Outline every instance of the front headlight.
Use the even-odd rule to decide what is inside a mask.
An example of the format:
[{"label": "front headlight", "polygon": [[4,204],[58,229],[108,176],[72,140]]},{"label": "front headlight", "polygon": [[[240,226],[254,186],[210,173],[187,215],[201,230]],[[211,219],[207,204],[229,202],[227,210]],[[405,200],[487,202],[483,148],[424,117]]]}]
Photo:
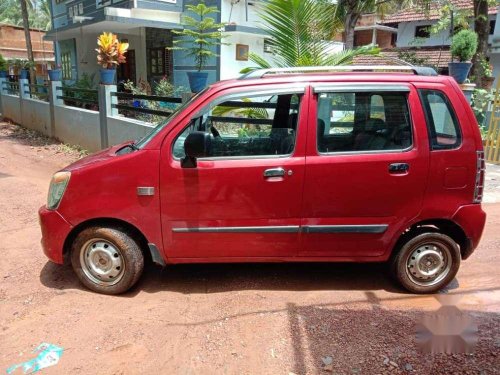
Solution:
[{"label": "front headlight", "polygon": [[49,188],[47,204],[47,208],[53,210],[57,208],[63,196],[67,186],[70,179],[71,173],[67,171],[62,171],[64,172],[59,172],[55,173],[51,180],[50,186]]}]

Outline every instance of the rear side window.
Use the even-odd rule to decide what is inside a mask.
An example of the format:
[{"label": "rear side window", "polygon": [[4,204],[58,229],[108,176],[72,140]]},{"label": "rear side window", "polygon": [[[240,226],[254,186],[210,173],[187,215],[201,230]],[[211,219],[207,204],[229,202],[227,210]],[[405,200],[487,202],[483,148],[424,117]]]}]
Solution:
[{"label": "rear side window", "polygon": [[461,142],[461,134],[457,118],[446,96],[443,92],[435,90],[420,90],[420,94],[423,102],[428,129],[432,150],[449,149],[455,148],[459,146]]},{"label": "rear side window", "polygon": [[405,150],[412,146],[412,129],[407,101],[407,92],[352,92],[332,92],[318,93],[317,144],[319,153],[346,152],[377,152]]}]

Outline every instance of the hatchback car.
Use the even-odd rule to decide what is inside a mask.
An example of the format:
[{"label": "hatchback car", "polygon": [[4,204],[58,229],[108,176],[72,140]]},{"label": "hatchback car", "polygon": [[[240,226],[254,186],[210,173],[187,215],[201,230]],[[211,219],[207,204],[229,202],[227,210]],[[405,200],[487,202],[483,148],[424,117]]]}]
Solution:
[{"label": "hatchback car", "polygon": [[481,207],[484,173],[483,146],[474,114],[456,82],[451,77],[439,76],[431,69],[416,67],[349,67],[258,70],[238,79],[216,83],[194,97],[142,140],[117,145],[82,159],[58,172],[52,177],[47,204],[39,210],[44,253],[56,264],[69,258],[78,277],[89,288],[100,293],[115,294],[125,292],[138,281],[147,258],[158,264],[236,262],[389,262],[394,276],[405,289],[417,293],[432,293],[447,285],[456,276],[461,260],[467,259],[478,245],[487,218]]}]

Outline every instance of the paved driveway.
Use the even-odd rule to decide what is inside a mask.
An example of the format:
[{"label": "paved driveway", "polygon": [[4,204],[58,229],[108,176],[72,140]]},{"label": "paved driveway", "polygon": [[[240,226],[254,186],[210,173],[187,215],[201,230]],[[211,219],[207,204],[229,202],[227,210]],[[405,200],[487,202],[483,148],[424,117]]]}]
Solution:
[{"label": "paved driveway", "polygon": [[[175,266],[163,270],[151,267],[133,291],[123,296],[113,297],[95,294],[81,288],[70,267],[62,267],[49,263],[42,253],[36,211],[44,203],[51,174],[76,157],[65,153],[65,149],[30,135],[20,134],[11,126],[0,124],[0,372],[4,372],[7,367],[33,358],[32,350],[42,342],[50,343],[65,348],[59,364],[42,371],[48,374],[286,374],[419,373],[495,374],[500,370],[500,254],[500,204],[486,204],[488,223],[481,246],[469,261],[464,262],[457,278],[442,295],[462,296],[459,307],[478,323],[479,339],[475,352],[469,355],[423,355],[416,350],[414,329],[417,322],[440,306],[434,297],[410,295],[397,288],[385,274],[383,265],[316,264],[216,265]],[[489,189],[497,189],[498,175],[490,172]]]}]

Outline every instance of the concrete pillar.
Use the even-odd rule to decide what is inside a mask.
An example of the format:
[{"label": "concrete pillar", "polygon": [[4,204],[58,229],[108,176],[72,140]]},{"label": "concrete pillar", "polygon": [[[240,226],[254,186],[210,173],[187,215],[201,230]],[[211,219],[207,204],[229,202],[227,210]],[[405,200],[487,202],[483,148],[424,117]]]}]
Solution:
[{"label": "concrete pillar", "polygon": [[111,95],[117,91],[117,85],[108,85],[100,84],[98,91],[99,114],[100,120],[101,149],[107,148],[109,145],[108,137],[107,118],[112,116],[116,116],[118,113],[117,109],[112,107],[112,104],[117,104],[117,97]]},{"label": "concrete pillar", "polygon": [[19,86],[19,97],[22,99],[30,98],[31,97],[30,90],[29,84],[30,83],[28,79],[20,79],[18,80]]},{"label": "concrete pillar", "polygon": [[49,88],[48,86],[49,92],[49,102],[53,105],[62,106],[64,105],[64,101],[62,99],[58,99],[57,96],[59,96],[63,95],[63,91],[57,88],[62,88],[62,82],[60,81],[49,81]]},{"label": "concrete pillar", "polygon": [[56,97],[62,95],[62,91],[57,89],[58,87],[62,87],[62,81],[50,81],[48,88],[48,93],[50,116],[50,129],[48,129],[49,137],[57,138],[56,115],[56,106],[63,106],[64,104],[62,99],[59,99]]}]

